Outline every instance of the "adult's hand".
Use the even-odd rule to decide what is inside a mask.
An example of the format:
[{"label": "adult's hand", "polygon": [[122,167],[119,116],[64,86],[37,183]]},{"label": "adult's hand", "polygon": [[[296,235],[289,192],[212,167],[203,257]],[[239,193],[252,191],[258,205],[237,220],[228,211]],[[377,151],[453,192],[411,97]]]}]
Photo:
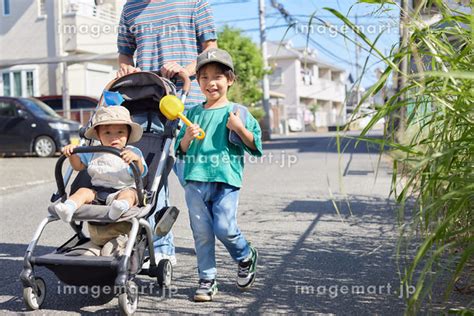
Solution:
[{"label": "adult's hand", "polygon": [[116,75],[116,78],[119,78],[128,74],[137,72],[141,71],[140,68],[125,64],[121,64],[119,70]]},{"label": "adult's hand", "polygon": [[169,62],[164,64],[160,71],[162,75],[163,76],[169,79],[170,79],[179,74],[181,78],[182,77],[185,77],[183,76],[189,77],[190,75],[186,68],[182,66],[175,62]]}]

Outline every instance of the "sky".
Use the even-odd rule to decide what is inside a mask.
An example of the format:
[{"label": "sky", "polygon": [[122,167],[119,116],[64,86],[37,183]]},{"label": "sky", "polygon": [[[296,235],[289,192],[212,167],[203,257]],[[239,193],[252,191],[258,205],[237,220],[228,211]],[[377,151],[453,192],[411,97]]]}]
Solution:
[{"label": "sky", "polygon": [[[307,34],[310,33],[310,41],[308,47],[316,50],[316,54],[320,59],[343,68],[355,78],[356,72],[356,58],[355,45],[336,32],[336,30],[344,32],[343,22],[323,8],[329,7],[337,10],[342,13],[351,21],[355,23],[356,19],[360,28],[373,40],[382,32],[376,46],[382,53],[388,55],[392,46],[397,44],[399,39],[399,10],[395,5],[382,9],[378,5],[362,4],[356,4],[356,0],[277,0],[291,16],[298,21],[295,28],[289,29],[287,22],[279,11],[271,6],[271,0],[266,0],[266,14],[267,40],[280,42],[285,35],[285,40],[290,40],[294,47],[305,47]],[[219,29],[227,25],[241,29],[245,35],[252,38],[255,43],[260,44],[258,12],[258,0],[209,0],[214,13],[216,24]],[[377,68],[384,69],[384,65],[379,59],[371,57],[368,62],[369,67],[364,74],[361,85],[365,88],[376,82],[377,78],[376,72]],[[366,44],[359,49],[359,57],[360,73],[368,55]],[[315,24],[310,29],[308,22],[313,12],[317,18],[332,25],[334,29],[331,30],[323,25],[321,21],[313,20]],[[356,38],[352,31],[346,30],[346,35],[352,39]]]}]

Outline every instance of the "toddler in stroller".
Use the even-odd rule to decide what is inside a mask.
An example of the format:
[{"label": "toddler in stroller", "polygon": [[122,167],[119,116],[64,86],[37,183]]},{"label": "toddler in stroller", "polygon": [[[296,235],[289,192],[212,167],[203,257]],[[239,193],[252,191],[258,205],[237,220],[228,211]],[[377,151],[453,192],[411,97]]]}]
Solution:
[{"label": "toddler in stroller", "polygon": [[[141,164],[148,166],[148,173],[143,179],[139,164],[134,158],[130,166],[134,177],[137,206],[132,206],[115,220],[109,217],[111,205],[84,204],[71,213],[65,212],[75,233],[71,238],[51,253],[43,255],[35,255],[34,250],[46,225],[60,218],[57,205],[67,200],[66,186],[73,172],[70,168],[63,178],[62,166],[67,156],[61,156],[56,165],[55,174],[58,190],[51,198],[53,204],[48,208],[49,214],[38,227],[26,251],[23,269],[20,276],[23,287],[23,298],[28,309],[39,309],[45,298],[45,283],[43,279],[35,276],[34,266],[43,266],[51,270],[63,282],[70,285],[105,286],[113,285],[119,295],[119,307],[122,314],[134,314],[138,305],[138,288],[133,278],[142,271],[145,251],[148,247],[150,258],[150,268],[145,272],[152,277],[156,277],[159,285],[170,286],[172,274],[172,263],[166,259],[156,262],[153,247],[152,228],[147,220],[161,206],[157,206],[157,198],[173,165],[174,160],[170,153],[171,144],[176,135],[177,122],[169,120],[159,112],[158,104],[162,97],[175,93],[173,85],[153,72],[140,72],[130,74],[114,80],[106,86],[105,90],[119,92],[126,100],[121,104],[133,114],[142,113],[157,114],[164,128],[161,134],[151,133],[145,128],[142,138],[134,145],[142,151],[145,162]],[[88,224],[90,234],[100,232],[112,235],[97,243],[104,243],[108,239],[123,234],[127,236],[123,251],[117,252],[112,256],[86,256],[90,251],[91,240],[84,231],[84,223]],[[155,232],[165,235],[171,228],[179,212],[178,208],[165,206],[155,214]],[[121,159],[121,150],[107,146],[80,146],[72,149],[71,154],[94,153],[109,153]],[[92,187],[91,179],[86,170],[81,170],[71,184],[69,199],[80,188]],[[102,96],[96,112],[100,113],[104,101]],[[184,91],[188,91],[189,78],[181,78],[186,82]],[[117,213],[122,213],[122,207]]]},{"label": "toddler in stroller", "polygon": [[128,165],[132,162],[136,163],[142,177],[146,175],[147,169],[142,153],[139,149],[128,144],[139,141],[143,132],[141,126],[131,121],[129,111],[121,106],[105,106],[99,108],[94,117],[94,122],[85,133],[86,138],[99,140],[103,146],[110,146],[121,150],[121,158],[106,153],[100,154],[73,154],[76,145],[67,145],[63,150],[63,154],[68,157],[73,170],[81,171],[87,168],[88,173],[91,177],[92,187],[80,188],[63,203],[59,203],[54,206],[57,215],[65,222],[70,222],[75,211],[84,204],[89,204],[94,201],[103,202],[110,207],[107,214],[111,220],[116,220],[132,206],[137,203],[137,194],[134,184],[133,174]]}]

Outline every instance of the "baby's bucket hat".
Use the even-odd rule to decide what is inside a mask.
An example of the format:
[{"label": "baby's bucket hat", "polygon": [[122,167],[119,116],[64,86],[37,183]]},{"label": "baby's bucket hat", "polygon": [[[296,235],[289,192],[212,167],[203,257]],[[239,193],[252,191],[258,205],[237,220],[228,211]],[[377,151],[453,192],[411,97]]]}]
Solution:
[{"label": "baby's bucket hat", "polygon": [[113,106],[103,106],[98,109],[93,118],[92,125],[84,134],[86,138],[100,140],[97,134],[96,127],[101,125],[120,124],[125,124],[131,126],[131,131],[128,139],[128,143],[134,143],[138,141],[142,137],[143,131],[142,127],[138,124],[132,121],[130,116],[130,112],[126,108],[122,106],[115,105]]}]

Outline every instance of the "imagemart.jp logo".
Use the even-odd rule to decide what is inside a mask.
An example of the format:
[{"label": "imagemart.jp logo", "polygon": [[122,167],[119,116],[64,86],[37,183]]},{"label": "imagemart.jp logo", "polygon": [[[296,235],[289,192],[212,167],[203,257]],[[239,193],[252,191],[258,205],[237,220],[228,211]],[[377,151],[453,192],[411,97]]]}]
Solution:
[{"label": "imagemart.jp logo", "polygon": [[328,296],[331,298],[336,298],[341,295],[364,295],[387,296],[397,295],[400,298],[406,298],[415,293],[416,288],[413,286],[400,285],[400,287],[393,287],[391,283],[386,284],[372,285],[359,285],[355,284],[347,285],[339,285],[335,284],[331,285],[321,285],[317,286],[309,285],[295,285],[295,294],[300,295],[305,295]]},{"label": "imagemart.jp logo", "polygon": [[[86,286],[87,285],[76,286],[64,284],[58,281],[56,294],[61,295],[86,295],[90,296],[95,299],[104,296],[116,296],[122,293],[126,292],[125,287],[113,285],[108,285],[98,286],[100,285]],[[140,295],[148,295],[156,297],[171,298],[178,293],[178,288],[172,285],[168,287],[164,290],[159,286],[155,283],[148,283],[144,284],[138,284],[135,291]]]}]

